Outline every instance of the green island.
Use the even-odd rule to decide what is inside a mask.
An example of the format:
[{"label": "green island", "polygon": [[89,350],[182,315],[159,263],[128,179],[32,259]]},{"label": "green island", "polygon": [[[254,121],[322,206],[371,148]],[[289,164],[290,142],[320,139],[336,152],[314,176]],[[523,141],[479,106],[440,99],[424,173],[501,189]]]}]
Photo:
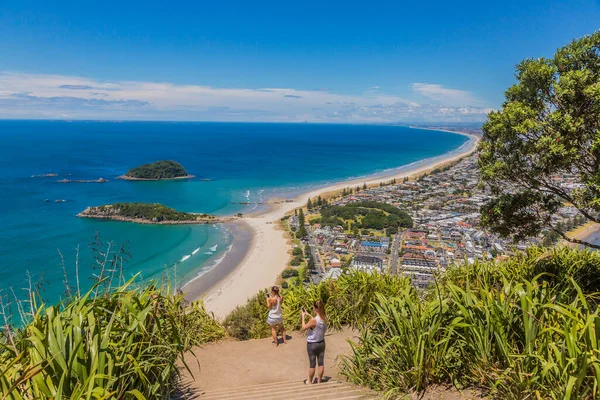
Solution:
[{"label": "green island", "polygon": [[225,219],[216,217],[206,214],[201,214],[182,212],[165,206],[161,204],[139,203],[117,203],[110,205],[94,206],[86,208],[85,210],[78,214],[78,217],[141,223],[156,224],[194,224],[225,222]]},{"label": "green island", "polygon": [[120,179],[131,180],[167,180],[193,178],[193,175],[189,174],[182,165],[174,161],[168,160],[162,160],[156,162],[139,166],[131,169],[124,175],[119,177]]}]

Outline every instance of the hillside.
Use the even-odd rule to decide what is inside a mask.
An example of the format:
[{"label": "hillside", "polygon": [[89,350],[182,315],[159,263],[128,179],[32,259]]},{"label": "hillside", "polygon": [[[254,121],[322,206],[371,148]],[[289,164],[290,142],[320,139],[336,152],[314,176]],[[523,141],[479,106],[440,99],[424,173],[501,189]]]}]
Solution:
[{"label": "hillside", "polygon": [[188,174],[188,173],[182,165],[174,161],[168,160],[163,160],[139,166],[131,169],[124,175],[120,178],[128,180],[166,180],[190,178],[194,176]]}]

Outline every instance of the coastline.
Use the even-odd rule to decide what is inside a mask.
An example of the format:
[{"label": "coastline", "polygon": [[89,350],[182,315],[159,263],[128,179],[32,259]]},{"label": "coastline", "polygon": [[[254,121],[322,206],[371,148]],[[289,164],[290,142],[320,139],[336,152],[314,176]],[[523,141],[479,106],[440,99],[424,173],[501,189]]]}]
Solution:
[{"label": "coastline", "polygon": [[[271,199],[264,209],[256,211],[231,224],[245,224],[250,233],[251,237],[244,255],[235,266],[232,266],[233,257],[223,259],[222,263],[214,268],[214,277],[208,277],[209,272],[197,280],[197,284],[186,283],[184,292],[189,299],[194,301],[202,299],[208,311],[213,312],[216,318],[222,319],[236,307],[243,304],[260,290],[273,284],[290,259],[289,248],[283,227],[280,222],[281,218],[306,204],[307,200],[318,196],[327,197],[350,186],[366,184],[370,186],[377,185],[384,179],[394,179],[401,180],[405,178],[414,179],[421,175],[455,162],[471,154],[476,150],[480,137],[466,132],[446,131],[452,133],[467,136],[470,140],[451,152],[435,157],[366,176],[343,180],[298,194],[293,200]],[[232,247],[244,247],[244,240],[239,240],[234,236]],[[206,279],[207,283],[199,283]]]},{"label": "coastline", "polygon": [[[593,243],[600,241],[600,225],[590,221],[583,225],[567,233],[571,238],[587,241]],[[570,247],[580,247],[581,245],[576,244],[564,241],[561,241],[566,245]]]},{"label": "coastline", "polygon": [[[230,230],[234,238],[235,243],[231,244],[228,250],[221,260],[217,260],[214,266],[207,270],[201,270],[199,274],[184,284],[181,289],[188,294],[187,298],[191,301],[197,301],[201,295],[209,291],[221,283],[240,266],[248,255],[249,249],[253,247],[256,241],[251,228],[245,221],[241,220],[225,223],[226,227]],[[192,293],[196,294],[196,296],[188,296]]]}]

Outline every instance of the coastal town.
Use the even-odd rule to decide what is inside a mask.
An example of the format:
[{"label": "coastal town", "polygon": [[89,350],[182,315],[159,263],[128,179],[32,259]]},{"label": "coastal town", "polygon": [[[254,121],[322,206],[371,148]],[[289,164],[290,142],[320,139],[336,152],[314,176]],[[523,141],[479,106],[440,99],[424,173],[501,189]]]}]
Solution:
[{"label": "coastal town", "polygon": [[[338,196],[327,201],[320,198],[308,202],[306,216],[296,214],[287,219],[287,226],[297,239],[297,246],[304,246],[305,268],[310,270],[303,275],[310,281],[317,282],[323,279],[336,278],[347,269],[381,273],[401,274],[410,278],[415,287],[424,288],[433,283],[436,275],[450,267],[454,263],[473,262],[483,259],[503,259],[530,246],[542,244],[547,246],[555,244],[559,238],[550,230],[538,236],[516,243],[485,230],[481,225],[480,208],[491,198],[490,193],[480,187],[476,155],[472,154],[451,165],[435,169],[414,179],[393,180],[369,187],[365,185],[344,189]],[[398,228],[378,226],[372,229],[358,229],[351,221],[341,218],[336,221],[322,217],[332,210],[355,205],[362,209],[362,222],[373,210],[374,204],[383,204],[407,213],[411,219],[410,225]],[[563,206],[554,217],[556,225],[573,228],[583,223],[575,207]],[[557,178],[565,185],[575,188],[577,184],[572,176],[565,175]],[[304,265],[296,259],[295,265]]]}]

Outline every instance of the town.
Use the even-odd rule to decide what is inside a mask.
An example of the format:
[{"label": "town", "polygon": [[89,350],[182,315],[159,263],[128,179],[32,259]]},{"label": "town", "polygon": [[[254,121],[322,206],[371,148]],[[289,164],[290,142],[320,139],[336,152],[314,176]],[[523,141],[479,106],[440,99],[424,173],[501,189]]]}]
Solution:
[{"label": "town", "polygon": [[[365,185],[345,189],[336,197],[328,199],[311,199],[304,210],[284,219],[287,227],[296,239],[296,247],[303,247],[304,251],[295,250],[294,262],[290,266],[300,269],[299,274],[287,269],[286,276],[296,277],[296,283],[303,280],[317,282],[323,279],[336,278],[347,269],[383,273],[400,274],[411,278],[412,284],[422,289],[433,283],[436,275],[455,263],[472,263],[479,259],[502,259],[533,245],[552,245],[560,239],[552,230],[518,243],[491,233],[482,228],[480,222],[480,209],[491,197],[479,184],[479,174],[475,155],[471,155],[452,165],[436,169],[413,180],[405,178],[401,183],[393,180],[369,188]],[[556,225],[573,228],[584,222],[574,207],[563,206],[554,217]],[[557,177],[564,185],[576,187],[577,183],[572,176]]]}]

